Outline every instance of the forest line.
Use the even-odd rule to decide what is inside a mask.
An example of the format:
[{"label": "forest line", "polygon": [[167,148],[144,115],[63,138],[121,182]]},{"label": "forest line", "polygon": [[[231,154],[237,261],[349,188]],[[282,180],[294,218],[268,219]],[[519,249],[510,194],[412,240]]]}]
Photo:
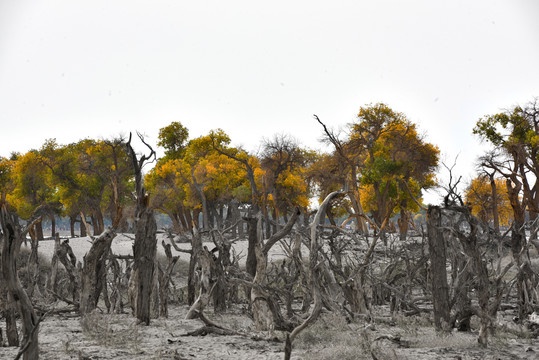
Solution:
[{"label": "forest line", "polygon": [[[166,152],[145,175],[146,186],[151,195],[151,207],[169,216],[176,231],[190,231],[194,220],[205,230],[214,225],[237,220],[241,209],[258,206],[274,222],[284,221],[297,205],[308,212],[315,205],[309,202],[316,197],[320,201],[332,191],[340,189],[353,192],[353,199],[328,212],[332,223],[335,217],[351,221],[359,229],[379,227],[387,215],[394,216],[404,236],[414,217],[422,207],[421,191],[437,186],[436,174],[440,165],[440,149],[434,144],[428,143],[415,124],[383,103],[360,108],[356,122],[349,124],[343,134],[330,129],[316,116],[312,126],[320,126],[321,137],[335,149],[326,153],[306,149],[290,134],[278,134],[263,140],[258,155],[232,146],[232,141],[223,129],[212,130],[206,135],[191,139],[187,128],[177,121],[159,130],[158,145]],[[109,224],[124,214],[122,225],[124,230],[130,225],[125,221],[133,215],[133,174],[122,137],[106,139],[84,139],[72,144],[59,144],[53,139],[46,140],[40,149],[21,154],[14,153],[8,158],[0,157],[0,186],[1,202],[9,205],[23,218],[27,218],[38,205],[47,205],[54,234],[54,216],[70,217],[72,236],[76,222],[80,224],[81,234],[85,235],[88,224],[96,235],[104,231],[105,217]],[[515,139],[516,133],[534,131],[534,102],[508,113],[493,115],[479,120],[475,129],[479,141],[486,140],[497,147],[483,156],[471,182],[462,198],[483,221],[492,223],[496,227],[510,224],[514,216],[505,179],[520,187],[517,192],[528,200],[531,208],[537,202],[534,187],[525,176],[537,173],[534,167],[535,139],[527,133]],[[513,170],[505,163],[516,145],[523,149]],[[44,237],[38,223],[34,231],[39,239]]]}]

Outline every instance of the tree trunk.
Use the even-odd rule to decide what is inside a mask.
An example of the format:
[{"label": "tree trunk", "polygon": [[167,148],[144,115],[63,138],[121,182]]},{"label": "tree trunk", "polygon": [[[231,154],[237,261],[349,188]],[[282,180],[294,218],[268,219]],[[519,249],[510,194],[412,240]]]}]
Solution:
[{"label": "tree trunk", "polygon": [[[28,297],[33,298],[34,293],[37,289],[37,293],[40,294],[39,289],[39,278],[40,274],[39,267],[39,260],[38,251],[39,241],[37,236],[30,241],[31,247],[31,253],[28,260],[28,274],[30,278],[28,289]],[[41,225],[41,221],[38,223]]]},{"label": "tree trunk", "polygon": [[35,225],[35,230],[36,240],[42,240],[44,239],[43,226],[42,220],[39,220]]},{"label": "tree trunk", "polygon": [[60,245],[60,238],[58,233],[56,233],[54,237],[55,242],[53,255],[51,261],[51,273],[48,284],[47,283],[47,288],[52,291],[53,294],[58,292],[57,291],[57,282],[58,260],[58,255],[57,255]]},{"label": "tree trunk", "polygon": [[186,209],[182,206],[184,205],[178,205],[177,208],[176,215],[177,219],[181,225],[182,232],[183,231],[189,231],[190,229],[189,224],[188,226],[187,220]]},{"label": "tree trunk", "polygon": [[54,214],[52,214],[50,215],[51,227],[51,238],[54,238],[56,234],[56,218]]},{"label": "tree trunk", "polygon": [[490,285],[487,266],[485,262],[483,261],[479,247],[479,242],[477,237],[478,229],[478,222],[472,216],[467,208],[460,209],[456,208],[458,212],[463,214],[470,228],[470,234],[466,235],[460,232],[456,232],[465,254],[470,258],[473,263],[473,269],[477,279],[476,284],[477,294],[477,298],[479,306],[479,315],[481,322],[479,333],[478,342],[485,348],[488,343],[488,332],[491,327],[491,321],[489,305],[490,293]]},{"label": "tree trunk", "polygon": [[192,250],[190,256],[188,274],[187,292],[188,300],[188,305],[192,305],[194,303],[196,295],[196,287],[195,270],[196,264],[198,260],[195,254],[194,250]]},{"label": "tree trunk", "polygon": [[455,302],[455,308],[456,312],[455,317],[455,325],[458,331],[467,332],[471,330],[471,317],[473,313],[471,310],[471,300],[468,294],[470,289],[469,289],[473,274],[468,267],[466,259],[462,255],[459,247],[453,256],[453,267]]},{"label": "tree trunk", "polygon": [[427,213],[427,223],[428,241],[431,264],[431,274],[434,309],[434,318],[435,326],[438,331],[449,331],[450,314],[449,297],[449,287],[447,281],[446,256],[446,252],[443,234],[441,228],[442,213],[440,208],[436,206],[429,206]]},{"label": "tree trunk", "polygon": [[8,341],[8,346],[19,346],[20,344],[19,340],[19,336],[17,328],[16,305],[12,294],[8,292],[7,295],[7,302],[5,311],[6,323],[6,333]]},{"label": "tree trunk", "polygon": [[86,216],[82,211],[80,215],[81,219],[80,230],[80,235],[81,237],[85,237],[89,235],[90,232],[88,222],[87,224],[86,217]]},{"label": "tree trunk", "polygon": [[163,211],[170,219],[171,220],[174,231],[175,232],[179,234],[183,232],[184,231],[184,227],[180,224],[179,217],[177,213],[173,211],[171,211],[165,208],[160,208],[159,210]]},{"label": "tree trunk", "polygon": [[187,230],[190,231],[193,229],[194,221],[192,214],[190,210],[185,210],[184,212],[186,224],[187,224]]},{"label": "tree trunk", "polygon": [[64,265],[72,286],[72,296],[73,302],[78,302],[80,299],[79,286],[78,271],[76,265],[76,259],[74,254],[69,244],[69,240],[65,240],[65,241],[61,243],[56,253],[60,262]]},{"label": "tree trunk", "polygon": [[131,159],[135,177],[136,199],[135,224],[135,241],[133,246],[134,262],[132,274],[136,292],[135,307],[134,312],[139,322],[149,325],[151,316],[150,310],[155,259],[157,243],[156,236],[157,227],[154,213],[149,208],[150,199],[148,194],[146,194],[142,172],[142,168],[147,161],[156,155],[153,149],[144,141],[143,137],[139,134],[139,138],[151,151],[149,156],[144,155],[137,159],[137,156],[131,145],[131,134],[127,145],[127,151]]},{"label": "tree trunk", "polygon": [[214,258],[212,272],[211,276],[215,281],[213,293],[214,312],[216,313],[225,311],[227,306],[227,284],[225,278],[225,269],[231,264],[230,259],[230,252],[231,244],[226,242],[222,238],[216,239],[214,237],[214,243],[218,250],[218,258]]},{"label": "tree trunk", "polygon": [[257,261],[255,251],[254,249],[257,241],[257,217],[250,217],[245,219],[248,225],[248,249],[246,261],[246,270],[248,274],[254,277],[256,273],[256,265]]},{"label": "tree trunk", "polygon": [[151,316],[150,311],[153,275],[155,270],[154,263],[156,252],[156,235],[157,227],[154,215],[152,211],[148,209],[144,209],[138,217],[136,224],[135,242],[133,247],[134,259],[134,268],[136,276],[137,290],[135,314],[138,320],[142,323],[149,325]]},{"label": "tree trunk", "polygon": [[499,234],[500,230],[499,225],[499,217],[497,193],[497,188],[494,176],[494,172],[490,177],[491,192],[493,201],[492,206],[493,223],[495,232]]},{"label": "tree trunk", "polygon": [[290,358],[292,350],[292,344],[297,335],[309,326],[316,322],[321,312],[322,308],[321,281],[322,281],[321,268],[323,265],[323,260],[320,254],[321,245],[318,234],[318,226],[321,222],[321,218],[325,216],[326,210],[329,203],[333,198],[341,194],[340,192],[331,192],[325,199],[320,206],[315,216],[313,221],[310,225],[310,260],[309,265],[311,286],[312,296],[314,300],[314,305],[311,313],[306,320],[292,330],[285,343],[285,358]]},{"label": "tree trunk", "polygon": [[528,300],[526,285],[527,281],[525,272],[521,271],[524,269],[522,256],[521,252],[526,243],[525,228],[525,212],[526,204],[524,203],[525,199],[520,200],[520,191],[522,187],[521,183],[515,180],[513,183],[510,179],[506,179],[506,184],[508,195],[513,212],[514,222],[511,233],[511,249],[513,258],[518,269],[520,269],[517,276],[517,288],[519,300],[518,302],[519,316],[518,316],[521,320],[525,318],[529,312],[533,311]]},{"label": "tree trunk", "polygon": [[102,209],[97,209],[95,215],[96,216],[92,216],[92,222],[94,226],[94,236],[99,236],[104,230],[104,223],[103,214],[101,210]]},{"label": "tree trunk", "polygon": [[74,238],[75,236],[75,229],[76,217],[72,216],[70,216],[70,232],[71,238]]},{"label": "tree trunk", "polygon": [[[407,237],[408,229],[408,215],[404,208],[401,208],[399,220],[398,218],[398,224],[400,237],[400,241],[405,241]],[[402,203],[401,206],[403,205]]]},{"label": "tree trunk", "polygon": [[[11,295],[7,290],[6,280],[4,277],[3,271],[0,275],[0,313],[5,317],[6,321],[6,334],[9,346],[19,346],[19,340],[17,328],[16,317],[13,299]],[[0,269],[2,269],[2,259],[0,255]],[[2,246],[2,238],[0,235],[0,246]],[[0,342],[0,348],[3,344],[3,342]]]},{"label": "tree trunk", "polygon": [[103,288],[103,272],[106,271],[106,265],[105,261],[109,251],[112,241],[116,235],[115,231],[113,229],[109,228],[98,237],[94,241],[90,250],[84,257],[84,262],[81,279],[80,308],[81,314],[86,314],[94,310],[97,306],[101,292]]},{"label": "tree trunk", "polygon": [[272,314],[265,293],[260,290],[266,284],[266,274],[267,260],[262,249],[263,245],[262,222],[262,215],[259,214],[257,225],[257,239],[254,248],[256,259],[256,273],[253,282],[256,286],[251,289],[251,297],[252,311],[255,324],[257,330],[262,331],[273,328],[273,323],[274,325]]},{"label": "tree trunk", "polygon": [[350,182],[351,188],[353,193],[349,195],[350,200],[354,211],[357,223],[357,229],[363,234],[368,234],[368,228],[366,222],[364,218],[360,216],[364,214],[359,194],[359,189],[357,179],[357,171],[355,165],[351,166]]},{"label": "tree trunk", "polygon": [[191,307],[186,316],[186,319],[193,319],[197,317],[197,313],[203,311],[209,302],[210,299],[213,282],[211,278],[212,256],[207,248],[202,246],[200,235],[195,228],[193,236],[193,252],[194,258],[196,258],[201,268],[199,295]]},{"label": "tree trunk", "polygon": [[194,174],[194,168],[192,168],[191,171],[191,175],[194,187],[196,191],[201,202],[202,207],[203,219],[203,230],[209,230],[209,213],[207,201],[204,191],[204,185],[198,183]]},{"label": "tree trunk", "polygon": [[166,244],[163,242],[162,244],[164,248],[168,261],[167,268],[163,271],[159,270],[159,288],[160,310],[160,316],[164,317],[168,317],[168,307],[169,285],[171,276],[173,269],[175,265],[179,259],[179,256],[172,257],[171,244]]},{"label": "tree trunk", "polygon": [[18,222],[18,216],[9,214],[5,207],[2,206],[0,218],[2,229],[4,235],[2,255],[2,268],[8,291],[14,300],[20,314],[21,318],[23,337],[22,347],[27,347],[23,355],[23,359],[28,360],[39,359],[39,346],[38,342],[39,326],[38,318],[34,310],[30,299],[23,288],[19,280],[17,272],[17,261],[20,248],[27,231],[22,230]]}]

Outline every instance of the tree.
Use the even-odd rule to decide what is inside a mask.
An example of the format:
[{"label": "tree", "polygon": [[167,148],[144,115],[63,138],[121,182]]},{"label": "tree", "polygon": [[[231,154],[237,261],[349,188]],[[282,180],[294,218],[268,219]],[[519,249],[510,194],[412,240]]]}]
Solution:
[{"label": "tree", "polygon": [[530,213],[530,219],[534,221],[539,211],[539,108],[538,100],[536,99],[522,107],[518,106],[501,113],[486,116],[478,120],[473,131],[482,139],[494,145],[498,150],[489,151],[481,160],[481,167],[494,171],[504,177],[508,196],[513,212],[513,225],[511,235],[511,246],[514,259],[519,270],[517,285],[519,296],[519,313],[521,320],[528,313],[533,311],[534,302],[539,303],[539,299],[530,298],[529,294],[535,294],[530,281],[534,276],[527,258],[523,255],[523,250],[526,244],[525,223],[527,209]]},{"label": "tree", "polygon": [[[437,147],[427,142],[419,135],[416,125],[410,122],[404,114],[396,112],[383,103],[360,107],[356,122],[349,125],[349,135],[345,140],[341,140],[316,117],[318,121],[323,125],[327,141],[335,146],[334,156],[339,160],[332,164],[326,158],[326,165],[332,165],[332,174],[340,174],[328,183],[335,187],[335,180],[344,182],[344,189],[352,191],[351,204],[357,217],[363,217],[363,209],[371,213],[375,227],[380,227],[384,219],[395,211],[400,211],[400,219],[399,223],[402,237],[406,236],[410,211],[417,211],[421,204],[421,191],[435,185],[434,172],[438,165],[439,151]],[[326,175],[322,175],[326,180],[331,179]]]},{"label": "tree", "polygon": [[[263,178],[264,198],[263,202],[272,207],[274,215],[274,222],[278,223],[279,219],[282,215],[286,218],[289,211],[297,206],[307,209],[309,205],[309,191],[308,184],[305,180],[305,172],[311,154],[307,151],[300,148],[295,139],[285,135],[276,135],[270,140],[265,140],[263,144],[263,149],[260,162],[261,168],[264,172]],[[271,235],[267,233],[267,238]],[[267,230],[271,229],[268,225]]]},{"label": "tree", "polygon": [[[40,159],[39,152],[34,150],[27,153],[17,158],[11,171],[13,184],[12,191],[6,197],[8,202],[16,209],[18,214],[24,218],[28,218],[37,206],[53,203],[55,190],[51,183],[49,174],[46,167],[41,163]],[[42,221],[37,221],[34,228],[29,230],[31,235],[38,240],[43,238],[43,234]]]},{"label": "tree", "polygon": [[255,249],[256,243],[258,238],[257,233],[257,220],[259,211],[265,211],[265,207],[261,207],[261,184],[257,179],[262,172],[258,159],[250,155],[245,150],[227,147],[219,143],[219,139],[215,136],[211,136],[212,144],[213,148],[219,153],[239,163],[246,172],[246,176],[249,182],[251,192],[250,215],[246,218],[248,225],[248,250],[246,262],[247,273],[254,277],[256,273],[257,262],[256,258]]},{"label": "tree", "polygon": [[[325,137],[323,141],[327,143],[332,144],[335,148],[334,155],[337,172],[341,175],[341,179],[343,182],[343,189],[351,194],[350,199],[353,210],[350,215],[355,217],[360,231],[367,233],[368,229],[364,217],[364,212],[362,206],[358,181],[358,165],[363,162],[363,158],[361,157],[361,153],[350,151],[349,147],[346,141],[341,140],[333,131],[329,130],[325,124],[314,114],[315,119],[323,126]],[[323,196],[318,199],[322,202]],[[324,193],[329,193],[327,189]]]},{"label": "tree", "polygon": [[395,210],[400,210],[400,220],[401,235],[405,237],[407,229],[407,211],[417,211],[420,205],[421,191],[435,185],[434,172],[438,165],[439,151],[437,147],[424,141],[423,137],[419,135],[416,125],[409,121],[404,114],[395,112],[386,105],[381,103],[361,108],[358,115],[358,122],[352,124],[350,139],[348,143],[350,150],[361,154],[364,161],[360,166],[360,182],[364,190],[362,198],[365,209],[370,210],[376,223],[379,227],[384,218]]},{"label": "tree", "polygon": [[181,158],[187,142],[189,134],[188,129],[183,126],[180,122],[172,122],[171,124],[165,127],[160,129],[158,137],[159,141],[157,145],[163,147],[165,150],[165,156],[162,161]]},{"label": "tree", "polygon": [[496,231],[499,232],[499,225],[505,226],[509,226],[512,219],[512,211],[507,192],[505,190],[505,182],[502,178],[491,179],[487,176],[478,176],[472,180],[465,193],[465,201],[471,208],[472,214],[488,224],[492,224]]},{"label": "tree", "polygon": [[77,143],[62,146],[57,144],[55,140],[46,141],[39,153],[41,162],[49,169],[53,183],[56,189],[55,197],[63,206],[65,213],[73,219],[80,215],[85,221],[88,214],[94,229],[94,234],[100,234],[104,229],[104,217],[109,214],[114,228],[119,225],[123,217],[123,209],[129,202],[129,195],[132,191],[132,174],[125,148],[125,141],[121,136],[104,140],[82,140]]},{"label": "tree", "polygon": [[150,321],[150,305],[152,290],[152,282],[154,277],[156,248],[157,242],[156,237],[157,227],[155,217],[153,212],[149,207],[149,194],[146,193],[142,171],[143,166],[149,161],[155,158],[155,151],[145,142],[143,137],[139,133],[139,138],[150,151],[149,155],[137,156],[131,144],[131,134],[126,145],[128,153],[132,162],[132,167],[135,174],[136,193],[135,230],[135,241],[133,246],[134,264],[131,276],[130,282],[134,284],[135,293],[133,302],[135,315],[140,322],[149,325]]},{"label": "tree", "polygon": [[39,207],[30,215],[26,226],[21,225],[18,216],[14,213],[8,211],[5,203],[0,208],[0,228],[3,234],[1,261],[3,281],[5,280],[7,289],[11,298],[15,302],[21,318],[22,330],[24,337],[21,346],[21,351],[25,360],[39,359],[39,346],[38,339],[40,318],[37,315],[31,302],[30,298],[22,286],[17,273],[17,261],[21,245],[25,239],[28,232],[43,215],[43,208]]},{"label": "tree", "polygon": [[106,259],[109,253],[112,242],[116,235],[114,228],[109,228],[94,240],[92,246],[88,252],[84,257],[84,265],[81,274],[80,311],[82,315],[89,313],[97,308],[98,303],[101,293],[107,287],[104,283],[106,280]]},{"label": "tree", "polygon": [[6,198],[8,193],[12,192],[12,173],[15,160],[2,157],[0,157],[0,205],[6,203]]},{"label": "tree", "polygon": [[171,159],[167,161],[159,161],[157,165],[146,174],[145,181],[148,191],[152,194],[151,203],[151,207],[169,216],[171,220],[176,233],[191,231],[193,222],[189,207],[187,206],[188,190],[186,189],[189,185],[178,172],[178,167],[181,166],[181,160],[177,159]]},{"label": "tree", "polygon": [[185,154],[185,148],[187,144],[189,134],[188,129],[178,122],[172,122],[171,124],[159,130],[158,146],[165,148],[165,156],[157,161],[157,165],[146,174],[145,181],[148,189],[153,195],[151,201],[151,206],[156,209],[168,215],[172,222],[175,230],[178,233],[190,230],[192,227],[193,220],[188,208],[185,205],[187,197],[186,188],[187,184],[178,174],[176,170]]}]

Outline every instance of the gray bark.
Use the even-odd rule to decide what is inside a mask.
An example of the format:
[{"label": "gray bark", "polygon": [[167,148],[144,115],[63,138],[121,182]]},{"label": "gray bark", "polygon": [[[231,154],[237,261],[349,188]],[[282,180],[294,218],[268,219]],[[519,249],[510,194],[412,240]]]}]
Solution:
[{"label": "gray bark", "polygon": [[23,338],[22,347],[24,350],[23,359],[28,360],[34,360],[39,358],[39,349],[38,336],[39,321],[29,297],[21,285],[17,272],[17,261],[21,245],[25,237],[29,227],[33,226],[33,221],[25,229],[21,229],[17,216],[8,212],[6,208],[2,207],[0,211],[0,221],[4,236],[2,254],[2,272],[6,281],[7,290],[11,295],[18,309],[21,318]]},{"label": "gray bark", "polygon": [[440,331],[448,331],[450,319],[449,292],[449,287],[447,281],[446,256],[446,250],[441,225],[442,216],[440,207],[434,206],[429,206],[427,213],[427,221],[428,241],[431,264],[431,278],[432,292],[434,307],[434,320],[436,329]]},{"label": "gray bark", "polygon": [[81,314],[86,314],[94,310],[97,306],[100,294],[103,288],[102,283],[103,272],[107,270],[105,268],[106,264],[105,261],[110,249],[111,244],[116,235],[115,231],[109,227],[96,239],[94,241],[89,251],[84,257],[84,262],[81,279],[80,308]]}]

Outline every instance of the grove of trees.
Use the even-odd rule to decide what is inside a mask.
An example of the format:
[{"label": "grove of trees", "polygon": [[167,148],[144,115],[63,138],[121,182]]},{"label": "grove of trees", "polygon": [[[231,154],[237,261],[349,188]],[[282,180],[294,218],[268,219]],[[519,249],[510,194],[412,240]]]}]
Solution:
[{"label": "grove of trees", "polygon": [[[438,331],[446,332],[454,328],[470,332],[472,316],[480,318],[478,341],[485,346],[496,329],[496,317],[501,308],[514,308],[519,322],[525,324],[528,315],[539,310],[539,273],[533,265],[533,251],[539,248],[539,106],[537,100],[478,120],[473,132],[492,147],[477,160],[477,170],[461,194],[457,177],[449,168],[449,183],[439,185],[440,149],[427,141],[416,124],[382,102],[361,107],[354,122],[347,125],[344,132],[337,132],[315,115],[313,122],[332,151],[322,152],[305,148],[290,134],[277,134],[262,141],[258,154],[236,146],[222,128],[192,139],[186,126],[177,121],[159,130],[157,145],[165,150],[160,159],[142,135],[83,140],[70,144],[59,144],[53,139],[46,140],[41,148],[0,158],[0,242],[1,246],[0,309],[9,345],[21,347],[20,356],[26,359],[39,358],[38,329],[43,317],[35,311],[35,305],[61,299],[83,317],[103,303],[108,312],[121,312],[129,305],[140,324],[151,325],[151,319],[169,313],[171,275],[178,258],[172,255],[172,248],[189,254],[185,305],[189,306],[188,318],[201,318],[207,331],[238,334],[207,319],[203,311],[212,304],[215,312],[225,312],[235,304],[246,302],[257,331],[283,331],[286,358],[290,357],[294,339],[325,310],[340,314],[350,321],[370,318],[374,306],[389,305],[390,311],[412,316],[429,312]],[[90,236],[93,246],[83,259],[76,259],[67,240],[61,242],[56,226],[58,219],[69,219],[69,238]],[[51,237],[56,244],[46,284],[40,282],[39,241]],[[111,252],[111,244],[117,233],[134,233],[133,256],[118,256]],[[423,191],[443,185],[444,201],[427,207],[422,200]],[[168,242],[158,243],[156,214],[169,219]],[[245,266],[240,266],[233,244],[244,240],[248,243]],[[57,288],[57,270],[63,266],[69,275],[68,287]],[[281,245],[286,257],[276,262],[268,254],[277,245]],[[165,266],[156,260],[156,248],[162,245],[169,261]],[[31,250],[28,260],[20,257],[21,244],[28,239]],[[28,263],[23,281],[17,270],[21,260]],[[177,241],[190,242],[190,250],[179,249]],[[17,318],[22,324],[22,341],[17,331]]]}]

